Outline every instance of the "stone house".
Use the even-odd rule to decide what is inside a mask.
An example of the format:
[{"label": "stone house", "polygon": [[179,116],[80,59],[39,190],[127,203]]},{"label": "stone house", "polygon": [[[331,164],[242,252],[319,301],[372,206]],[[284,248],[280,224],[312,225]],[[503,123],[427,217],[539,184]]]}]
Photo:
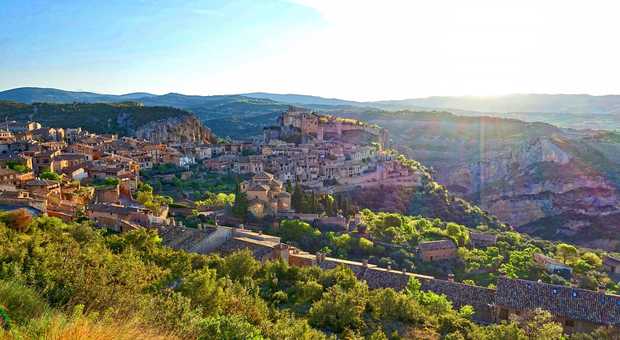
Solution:
[{"label": "stone house", "polygon": [[100,186],[95,188],[95,203],[120,203],[120,191],[119,189],[120,185],[116,184],[117,185]]},{"label": "stone house", "polygon": [[418,246],[419,255],[423,261],[433,262],[452,259],[456,257],[456,253],[457,249],[456,245],[450,240],[439,240],[433,241],[421,242]]},{"label": "stone house", "polygon": [[533,254],[533,261],[548,272],[550,273],[559,275],[567,279],[570,279],[572,275],[572,268],[566,265],[559,261],[539,253]]},{"label": "stone house", "polygon": [[20,173],[20,172],[11,169],[5,168],[0,168],[0,188],[11,188],[13,189],[17,187],[22,185],[23,183],[28,181],[34,179],[34,175],[33,172]]},{"label": "stone house", "polygon": [[479,248],[493,246],[497,243],[497,236],[496,234],[476,232],[470,232],[469,237],[470,235],[470,240],[472,247]]},{"label": "stone house", "polygon": [[132,224],[136,224],[145,227],[150,225],[150,218],[151,212],[147,209],[136,207],[127,206],[119,204],[103,203],[95,203],[88,206],[87,211],[87,215],[89,219],[94,220],[97,225],[110,228],[117,231],[123,231],[122,225],[128,222]]},{"label": "stone house", "polygon": [[620,259],[617,258],[607,254],[603,256],[603,267],[607,272],[615,274],[619,274],[620,272]]},{"label": "stone house", "polygon": [[33,179],[22,184],[22,187],[32,195],[30,196],[46,199],[61,199],[61,187],[59,182],[50,180],[38,179]]}]

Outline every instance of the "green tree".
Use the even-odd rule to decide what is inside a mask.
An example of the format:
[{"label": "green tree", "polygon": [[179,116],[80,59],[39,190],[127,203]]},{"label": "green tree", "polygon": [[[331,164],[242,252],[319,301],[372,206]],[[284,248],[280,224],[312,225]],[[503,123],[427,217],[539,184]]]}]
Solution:
[{"label": "green tree", "polygon": [[363,315],[368,298],[368,289],[366,285],[362,284],[358,284],[352,289],[344,289],[338,285],[329,288],[323,295],[321,299],[313,304],[309,312],[309,318],[311,325],[323,329],[327,329],[337,333],[341,333],[346,329],[357,329],[363,327]]},{"label": "green tree", "polygon": [[201,329],[201,333],[198,339],[203,340],[217,340],[221,339],[240,340],[259,340],[264,339],[259,329],[240,316],[233,315],[231,316],[217,316],[206,318],[200,325]]},{"label": "green tree", "polygon": [[58,181],[61,179],[61,175],[51,171],[44,171],[38,176],[42,179],[57,181]]},{"label": "green tree", "polygon": [[576,258],[578,254],[578,250],[575,246],[564,243],[561,243],[557,245],[556,250],[557,255],[561,257],[563,262],[566,264],[568,260],[570,260]]},{"label": "green tree", "polygon": [[292,194],[291,197],[291,205],[293,209],[297,212],[303,212],[304,206],[304,194],[302,189],[299,183],[296,183]]},{"label": "green tree", "polygon": [[248,204],[247,195],[244,193],[240,192],[239,187],[239,185],[237,185],[235,191],[235,199],[234,203],[232,207],[232,212],[235,217],[242,218],[242,219],[246,217],[247,216],[248,208],[249,202]]}]

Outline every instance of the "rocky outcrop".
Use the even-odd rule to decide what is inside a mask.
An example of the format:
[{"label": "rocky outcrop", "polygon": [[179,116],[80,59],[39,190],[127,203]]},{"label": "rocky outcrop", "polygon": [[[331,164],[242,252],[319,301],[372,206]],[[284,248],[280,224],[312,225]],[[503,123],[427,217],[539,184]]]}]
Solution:
[{"label": "rocky outcrop", "polygon": [[547,124],[523,122],[516,120],[481,117],[460,117],[444,113],[418,113],[404,112],[399,114],[368,116],[368,121],[388,128],[397,149],[432,169],[433,177],[451,192],[477,204],[485,210],[520,230],[549,239],[569,240],[586,245],[605,246],[608,250],[620,246],[620,242],[609,242],[610,238],[618,240],[617,233],[620,229],[620,134],[598,131],[561,129]]},{"label": "rocky outcrop", "polygon": [[209,129],[194,115],[183,115],[150,122],[138,128],[135,132],[136,137],[145,139],[157,143],[173,144],[184,143],[211,143],[215,141],[215,137]]},{"label": "rocky outcrop", "polygon": [[538,138],[526,141],[520,146],[495,154],[486,154],[480,162],[462,164],[442,172],[439,178],[449,187],[457,187],[465,197],[478,201],[481,207],[497,216],[501,220],[517,227],[531,223],[548,216],[560,215],[567,212],[575,212],[593,216],[620,210],[620,197],[614,183],[591,164],[588,164],[571,150],[564,147],[569,141],[557,138]]}]

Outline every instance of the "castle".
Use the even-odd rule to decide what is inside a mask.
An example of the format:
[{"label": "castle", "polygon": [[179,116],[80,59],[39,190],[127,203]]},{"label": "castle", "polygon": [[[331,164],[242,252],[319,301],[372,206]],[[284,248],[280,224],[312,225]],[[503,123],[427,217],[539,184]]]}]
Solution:
[{"label": "castle", "polygon": [[333,116],[319,114],[315,112],[292,106],[289,106],[288,110],[282,113],[278,120],[278,126],[268,127],[264,129],[264,137],[266,144],[275,139],[279,139],[289,141],[293,140],[299,143],[318,142],[337,140],[345,142],[355,142],[354,139],[364,138],[366,142],[375,142],[382,148],[387,147],[389,139],[387,130],[376,126],[372,126],[366,123],[357,120],[341,118]]}]

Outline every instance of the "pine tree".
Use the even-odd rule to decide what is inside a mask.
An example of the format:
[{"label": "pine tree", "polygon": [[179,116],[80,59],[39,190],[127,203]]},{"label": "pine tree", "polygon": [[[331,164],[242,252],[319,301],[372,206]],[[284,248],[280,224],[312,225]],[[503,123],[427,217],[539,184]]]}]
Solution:
[{"label": "pine tree", "polygon": [[242,220],[246,216],[248,209],[248,203],[247,196],[245,193],[241,193],[240,191],[239,184],[237,184],[235,188],[235,200],[232,208],[232,212],[235,217],[242,218]]},{"label": "pine tree", "polygon": [[291,199],[291,205],[296,212],[302,212],[304,202],[304,196],[303,192],[299,183],[296,183],[293,192]]}]

